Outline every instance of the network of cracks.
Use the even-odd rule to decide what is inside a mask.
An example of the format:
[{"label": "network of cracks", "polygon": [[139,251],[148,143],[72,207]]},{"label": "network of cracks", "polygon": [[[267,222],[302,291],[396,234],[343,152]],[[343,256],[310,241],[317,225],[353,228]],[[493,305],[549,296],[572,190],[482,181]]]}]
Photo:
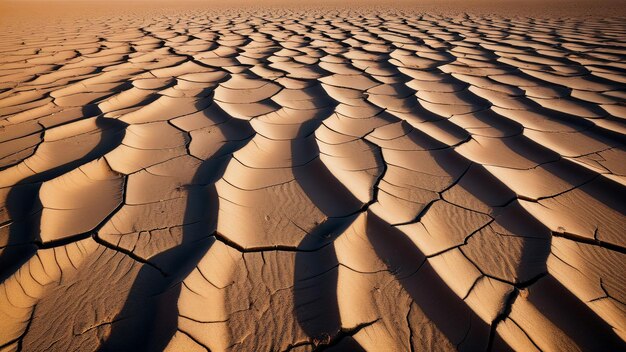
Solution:
[{"label": "network of cracks", "polygon": [[297,11],[263,9],[210,11],[51,22],[36,28],[8,28],[0,36],[0,351],[86,350],[397,351],[448,350],[622,350],[626,340],[626,154],[626,27],[622,19],[538,19],[469,15],[427,15],[407,10]]}]

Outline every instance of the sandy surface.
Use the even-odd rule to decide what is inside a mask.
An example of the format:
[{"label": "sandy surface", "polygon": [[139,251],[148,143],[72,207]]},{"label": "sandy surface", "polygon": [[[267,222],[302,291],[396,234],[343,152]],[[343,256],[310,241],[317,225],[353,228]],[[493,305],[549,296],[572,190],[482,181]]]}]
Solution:
[{"label": "sandy surface", "polygon": [[275,5],[225,8],[228,0],[217,4],[117,3],[1,3],[0,38],[0,351],[170,350],[175,351],[423,351],[427,350],[614,351],[626,349],[626,122],[626,29],[623,2],[531,3],[482,1],[360,6],[290,7]]}]

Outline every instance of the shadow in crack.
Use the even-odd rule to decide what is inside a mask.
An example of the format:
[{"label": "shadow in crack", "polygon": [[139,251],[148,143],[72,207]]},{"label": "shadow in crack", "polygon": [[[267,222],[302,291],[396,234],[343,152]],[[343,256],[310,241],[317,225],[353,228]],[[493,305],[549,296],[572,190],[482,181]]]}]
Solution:
[{"label": "shadow in crack", "polygon": [[[151,266],[147,265],[142,266],[131,288],[124,306],[113,321],[110,337],[101,345],[101,350],[107,351],[133,350],[138,351],[147,350],[151,351],[162,350],[166,347],[177,329],[178,321],[178,303],[182,282],[196,266],[214,242],[211,236],[216,231],[219,205],[215,182],[221,178],[233,153],[245,145],[254,132],[247,121],[228,119],[229,128],[222,128],[226,142],[208,158],[200,163],[190,185],[186,185],[187,197],[184,215],[182,236],[176,246],[149,258],[149,262],[161,269],[166,275],[160,273]],[[205,108],[206,118],[212,119]],[[198,105],[199,110],[207,107]]]},{"label": "shadow in crack", "polygon": [[[389,270],[393,273],[426,319],[434,324],[437,330],[460,349],[469,350],[484,350],[487,345],[489,336],[489,328],[443,281],[427,262],[425,257],[408,237],[376,216],[368,212],[367,228],[366,233],[371,244],[379,257],[388,263]],[[418,267],[417,272],[407,273],[408,268]],[[418,350],[425,346],[415,346]],[[424,262],[421,266],[415,264]]]},{"label": "shadow in crack", "polygon": [[[338,271],[335,267],[338,263],[334,248],[296,254],[294,278],[295,285],[293,298],[297,322],[303,330],[310,338],[311,343],[315,346],[322,347],[338,337],[341,333],[341,323],[337,298]],[[350,225],[356,217],[355,213],[364,205],[355,198],[343,184],[336,179],[318,157],[304,166],[293,169],[295,179],[311,201],[328,218],[308,233],[299,244],[299,248],[320,248],[330,243]],[[297,139],[292,142],[294,154],[301,150],[313,150],[319,155],[319,150],[314,139]],[[335,268],[320,275],[310,277],[311,268],[321,263]],[[300,145],[303,141],[313,144],[307,147]],[[355,348],[361,347],[355,342]],[[292,157],[297,160],[297,155]]]},{"label": "shadow in crack", "polygon": [[584,351],[621,351],[626,350],[626,342],[619,337],[612,328],[587,306],[550,275],[538,280],[529,292],[528,300],[550,321],[554,323]]},{"label": "shadow in crack", "polygon": [[[163,271],[165,275],[148,265],[143,265],[139,271],[122,308],[115,318],[110,335],[101,347],[102,351],[141,350],[155,351],[164,349],[177,329],[178,312],[177,305],[182,280],[190,273],[209,248],[212,242],[209,236],[216,226],[218,205],[217,194],[214,186],[196,185],[188,189],[186,210],[184,216],[181,242],[174,247],[149,258],[149,262]],[[202,182],[200,176],[202,172],[212,168],[212,163],[205,163],[200,168],[195,181]]]},{"label": "shadow in crack", "polygon": [[[38,173],[22,180],[8,192],[5,205],[8,216],[13,222],[8,226],[7,246],[0,254],[0,283],[11,275],[34,255],[38,248],[35,241],[38,241],[41,212],[41,204],[39,200],[39,190],[43,182],[50,180],[66,173],[86,163],[101,157],[119,145],[124,137],[126,124],[118,120],[98,116],[95,121],[97,127],[100,131],[100,141],[86,154],[80,158],[63,164],[43,172]],[[94,104],[83,107],[84,116],[92,116],[84,113],[98,113],[98,108]]]}]

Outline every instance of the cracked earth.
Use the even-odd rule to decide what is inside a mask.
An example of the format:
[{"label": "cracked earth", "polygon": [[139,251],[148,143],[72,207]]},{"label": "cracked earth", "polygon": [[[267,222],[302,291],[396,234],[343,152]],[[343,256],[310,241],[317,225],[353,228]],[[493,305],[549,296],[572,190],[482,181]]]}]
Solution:
[{"label": "cracked earth", "polygon": [[549,18],[462,13],[451,16],[408,9],[258,9],[184,11],[50,21],[40,26],[3,25],[0,46],[0,350],[344,351],[505,350],[535,351],[620,350],[626,349],[626,152],[626,27],[623,17]]}]

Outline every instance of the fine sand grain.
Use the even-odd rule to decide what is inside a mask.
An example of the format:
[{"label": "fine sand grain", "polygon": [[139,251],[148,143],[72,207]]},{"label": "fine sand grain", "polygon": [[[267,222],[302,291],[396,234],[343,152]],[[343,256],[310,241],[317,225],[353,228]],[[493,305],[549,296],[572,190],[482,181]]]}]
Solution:
[{"label": "fine sand grain", "polygon": [[508,351],[626,351],[626,19],[624,2],[507,1],[347,2],[321,6],[227,1],[203,3],[102,2],[98,3],[8,2],[0,3],[0,308],[0,351],[322,351]]}]

